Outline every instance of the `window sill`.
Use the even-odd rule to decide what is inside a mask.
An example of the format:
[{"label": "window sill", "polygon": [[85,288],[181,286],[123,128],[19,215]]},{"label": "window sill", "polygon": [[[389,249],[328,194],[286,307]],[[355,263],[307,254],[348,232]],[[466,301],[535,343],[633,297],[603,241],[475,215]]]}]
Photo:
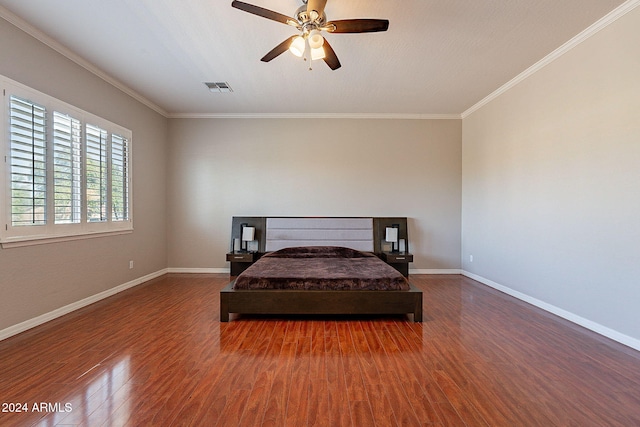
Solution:
[{"label": "window sill", "polygon": [[133,232],[133,228],[132,228],[109,231],[91,232],[70,235],[50,236],[31,236],[23,237],[7,238],[0,242],[3,249],[15,248],[29,246],[64,242],[111,236],[129,234]]}]

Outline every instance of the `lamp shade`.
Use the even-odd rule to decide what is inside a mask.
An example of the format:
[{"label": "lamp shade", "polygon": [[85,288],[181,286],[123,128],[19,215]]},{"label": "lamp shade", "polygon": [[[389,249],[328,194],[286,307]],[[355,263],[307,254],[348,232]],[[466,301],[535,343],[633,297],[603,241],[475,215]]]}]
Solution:
[{"label": "lamp shade", "polygon": [[308,38],[311,49],[317,49],[322,47],[324,43],[324,39],[319,30],[312,30],[309,34]]},{"label": "lamp shade", "polygon": [[395,243],[399,242],[398,241],[398,228],[392,227],[386,227],[386,230],[385,241]]},{"label": "lamp shade", "polygon": [[304,38],[300,36],[299,36],[295,38],[294,39],[289,48],[289,49],[292,53],[298,57],[302,57],[303,56],[305,51],[306,45]]},{"label": "lamp shade", "polygon": [[255,227],[244,227],[242,231],[242,240],[246,242],[255,240],[254,239],[255,231]]},{"label": "lamp shade", "polygon": [[321,46],[318,48],[311,48],[311,58],[312,60],[316,60],[325,58],[325,52],[323,47]]}]

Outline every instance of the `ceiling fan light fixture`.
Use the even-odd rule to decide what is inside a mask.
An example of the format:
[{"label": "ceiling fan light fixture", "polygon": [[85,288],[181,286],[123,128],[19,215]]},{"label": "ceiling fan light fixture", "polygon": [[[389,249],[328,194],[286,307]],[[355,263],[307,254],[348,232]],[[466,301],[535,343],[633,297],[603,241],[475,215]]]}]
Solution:
[{"label": "ceiling fan light fixture", "polygon": [[332,33],[364,33],[388,31],[389,21],[385,19],[344,19],[333,21],[328,21],[325,11],[325,7],[328,0],[302,0],[303,5],[297,9],[293,18],[268,9],[237,0],[233,0],[231,6],[242,11],[284,24],[295,27],[301,34],[288,37],[265,55],[260,61],[269,62],[283,53],[287,50],[298,57],[311,60],[324,59],[324,61],[331,70],[336,70],[342,66],[335,52],[328,41],[323,38],[321,31]]},{"label": "ceiling fan light fixture", "polygon": [[324,59],[326,56],[324,48],[321,46],[317,48],[311,48],[311,59],[313,60]]},{"label": "ceiling fan light fixture", "polygon": [[305,51],[306,45],[304,38],[301,36],[297,36],[299,37],[294,38],[289,48],[289,49],[294,55],[298,57],[302,57],[303,56]]},{"label": "ceiling fan light fixture", "polygon": [[311,48],[312,49],[316,49],[321,48],[324,43],[324,39],[319,30],[315,29],[309,33],[309,44]]}]

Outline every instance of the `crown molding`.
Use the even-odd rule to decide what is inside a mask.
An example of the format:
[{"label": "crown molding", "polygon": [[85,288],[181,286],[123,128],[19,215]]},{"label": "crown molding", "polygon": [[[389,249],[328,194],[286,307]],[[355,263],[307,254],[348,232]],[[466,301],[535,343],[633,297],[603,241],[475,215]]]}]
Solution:
[{"label": "crown molding", "polygon": [[168,117],[169,113],[159,106],[118,80],[107,74],[91,63],[41,31],[4,7],[0,5],[0,18],[2,18],[49,47],[87,70],[98,77],[165,117]]},{"label": "crown molding", "polygon": [[509,90],[541,69],[588,39],[640,5],[640,0],[629,0],[624,3],[603,17],[558,48],[530,67],[506,83],[461,114],[461,118],[465,118]]},{"label": "crown molding", "polygon": [[380,113],[213,113],[209,114],[205,113],[182,113],[180,114],[169,114],[167,118],[176,119],[209,119],[213,118],[220,119],[380,119],[403,120],[458,120],[462,118],[460,114],[424,114]]}]

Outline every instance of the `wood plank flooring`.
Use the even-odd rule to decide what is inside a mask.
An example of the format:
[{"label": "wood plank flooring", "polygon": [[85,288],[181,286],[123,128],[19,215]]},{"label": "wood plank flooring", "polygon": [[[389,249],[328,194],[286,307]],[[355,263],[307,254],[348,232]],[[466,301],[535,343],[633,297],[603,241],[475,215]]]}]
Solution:
[{"label": "wood plank flooring", "polygon": [[0,342],[0,399],[6,412],[0,412],[0,426],[297,426],[640,426],[640,353],[460,276],[411,276],[411,282],[424,291],[424,323],[414,323],[404,317],[288,317],[234,316],[229,324],[218,322],[218,291],[230,281],[225,275],[173,275],[162,277],[24,333]]}]

